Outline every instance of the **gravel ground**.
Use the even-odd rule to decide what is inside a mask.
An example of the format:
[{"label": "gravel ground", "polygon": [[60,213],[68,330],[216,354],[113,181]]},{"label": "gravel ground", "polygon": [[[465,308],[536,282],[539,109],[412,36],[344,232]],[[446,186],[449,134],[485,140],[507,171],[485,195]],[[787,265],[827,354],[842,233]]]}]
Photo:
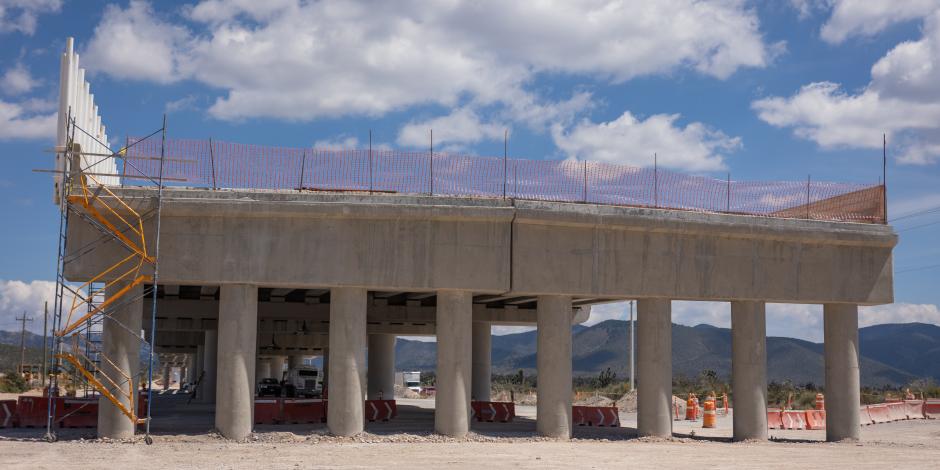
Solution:
[{"label": "gravel ground", "polygon": [[[29,469],[137,468],[142,467],[190,469],[317,468],[435,468],[443,466],[454,468],[506,467],[519,468],[659,468],[687,467],[716,468],[817,468],[822,467],[891,468],[895,467],[932,468],[940,458],[940,421],[904,421],[864,427],[860,443],[825,443],[823,431],[771,431],[772,442],[730,443],[731,416],[720,416],[717,429],[701,429],[701,422],[675,421],[673,439],[640,439],[635,437],[635,413],[623,413],[621,428],[576,428],[572,441],[559,441],[537,437],[534,432],[535,407],[517,406],[519,417],[514,423],[473,423],[471,434],[460,440],[433,435],[433,400],[400,400],[401,414],[393,423],[369,423],[361,436],[342,438],[329,436],[323,425],[261,426],[245,443],[230,442],[211,432],[211,416],[198,422],[201,408],[185,407],[182,400],[155,400],[155,409],[162,412],[162,422],[154,422],[154,444],[148,447],[138,439],[128,442],[106,442],[93,439],[94,430],[61,430],[59,442],[51,444],[40,441],[41,429],[0,430],[0,468]],[[188,427],[182,425],[184,419],[198,421]]]}]

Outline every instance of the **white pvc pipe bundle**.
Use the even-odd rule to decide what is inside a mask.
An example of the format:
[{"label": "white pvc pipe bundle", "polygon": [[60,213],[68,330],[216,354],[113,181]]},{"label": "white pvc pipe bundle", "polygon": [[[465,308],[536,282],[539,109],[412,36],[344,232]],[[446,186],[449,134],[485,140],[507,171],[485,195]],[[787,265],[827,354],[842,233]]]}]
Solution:
[{"label": "white pvc pipe bundle", "polygon": [[[114,158],[102,156],[113,153],[108,145],[108,137],[88,82],[85,79],[85,70],[79,67],[79,56],[74,51],[74,38],[68,38],[65,51],[61,58],[59,107],[57,124],[56,155],[55,169],[63,173],[66,169],[63,153],[67,140],[67,119],[71,117],[79,129],[74,129],[74,141],[79,144],[83,153],[82,160],[82,169],[87,172],[96,174],[95,179],[104,185],[115,185],[120,183],[117,173],[117,166]],[[55,177],[56,191],[56,203],[61,192],[62,173],[57,173]]]}]

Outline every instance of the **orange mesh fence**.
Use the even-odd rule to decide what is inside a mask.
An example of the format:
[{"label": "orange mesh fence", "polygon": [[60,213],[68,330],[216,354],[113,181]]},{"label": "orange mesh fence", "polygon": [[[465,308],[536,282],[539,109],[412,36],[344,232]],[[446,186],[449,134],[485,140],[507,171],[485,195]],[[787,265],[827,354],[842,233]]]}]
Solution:
[{"label": "orange mesh fence", "polygon": [[[243,189],[378,192],[576,202],[789,218],[876,223],[884,223],[884,194],[882,185],[803,181],[736,181],[689,175],[661,169],[631,167],[601,162],[532,160],[390,150],[329,150],[264,146],[200,140],[166,140],[164,176],[170,183],[194,187]],[[132,184],[142,176],[155,177],[159,172],[161,144],[159,139],[131,140],[122,172],[125,184]]]}]

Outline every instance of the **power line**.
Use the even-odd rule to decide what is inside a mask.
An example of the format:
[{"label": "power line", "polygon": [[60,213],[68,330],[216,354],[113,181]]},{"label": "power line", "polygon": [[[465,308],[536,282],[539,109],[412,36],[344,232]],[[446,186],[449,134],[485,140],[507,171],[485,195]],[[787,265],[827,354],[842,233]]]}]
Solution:
[{"label": "power line", "polygon": [[933,264],[935,265],[930,265],[910,268],[899,270],[896,271],[895,274],[925,270],[937,268],[940,268],[940,264]]},{"label": "power line", "polygon": [[940,220],[936,221],[923,224],[907,227],[899,229],[898,232],[899,233],[908,231],[933,225],[940,224]]},{"label": "power line", "polygon": [[905,219],[919,216],[937,212],[940,212],[940,206],[932,207],[907,213],[889,220],[889,222],[894,222]]}]

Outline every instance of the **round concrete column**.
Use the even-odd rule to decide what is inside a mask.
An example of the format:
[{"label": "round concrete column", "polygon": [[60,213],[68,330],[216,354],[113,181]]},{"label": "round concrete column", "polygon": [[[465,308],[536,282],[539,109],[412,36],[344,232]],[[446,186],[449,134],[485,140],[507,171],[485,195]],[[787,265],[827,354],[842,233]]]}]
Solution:
[{"label": "round concrete column", "polygon": [[642,299],[637,302],[637,352],[638,358],[637,381],[638,432],[640,436],[649,436],[670,437],[672,433],[672,380],[671,327],[671,301],[660,299]]},{"label": "round concrete column", "polygon": [[331,290],[330,311],[329,340],[330,353],[329,384],[328,428],[336,436],[350,436],[362,432],[364,423],[364,406],[363,385],[365,381],[365,351],[367,333],[366,326],[367,290],[359,288],[335,288]]},{"label": "round concrete column", "polygon": [[288,357],[288,369],[296,369],[303,366],[304,356],[300,355],[292,355]]},{"label": "round concrete column", "polygon": [[465,291],[442,290],[437,293],[436,325],[437,345],[436,391],[435,400],[435,429],[437,433],[453,437],[462,437],[469,432],[472,343],[471,333],[472,325],[472,293]]},{"label": "round concrete column", "polygon": [[749,440],[766,440],[768,432],[767,414],[766,355],[766,326],[765,304],[761,302],[733,301],[731,305],[732,345],[732,389],[734,400],[733,423],[733,437],[734,441]]},{"label": "round concrete column", "polygon": [[270,377],[277,379],[279,381],[283,379],[284,366],[287,361],[287,356],[275,356],[270,359]]},{"label": "round concrete column", "polygon": [[858,316],[857,305],[845,304],[824,304],[824,323],[826,435],[827,441],[856,440],[860,439],[860,385],[858,347]]},{"label": "round concrete column", "polygon": [[201,402],[205,402],[205,379],[204,375],[205,371],[205,346],[201,344],[197,346],[197,350],[194,361],[194,383],[198,383],[196,390],[196,399]]},{"label": "round concrete column", "polygon": [[242,440],[250,434],[253,425],[255,370],[255,360],[257,348],[258,290],[257,286],[240,284],[235,285],[223,284],[220,291],[218,331],[218,385],[216,399],[215,426],[224,437],[236,440]]},{"label": "round concrete column", "polygon": [[538,296],[537,307],[537,395],[537,432],[544,436],[567,439],[571,437],[572,403],[572,371],[571,338],[572,305],[570,296]]},{"label": "round concrete column", "polygon": [[386,399],[394,399],[394,376],[395,368],[394,364],[396,335],[387,334],[368,334],[368,377],[367,384],[368,392],[367,396],[369,400]]},{"label": "round concrete column", "polygon": [[272,358],[259,358],[257,361],[257,369],[256,373],[257,381],[264,379],[273,377],[271,372],[272,370]]},{"label": "round concrete column", "polygon": [[487,322],[473,322],[472,329],[472,388],[471,399],[478,401],[490,401],[491,387],[491,325]]},{"label": "round concrete column", "polygon": [[169,365],[165,365],[163,371],[163,384],[162,389],[165,391],[169,389],[171,378],[172,370]]},{"label": "round concrete column", "polygon": [[[205,332],[204,365],[204,374],[202,386],[203,390],[202,400],[207,403],[215,403],[216,398],[216,389],[218,358],[218,330],[208,330]],[[220,320],[222,313],[220,304]]]},{"label": "round concrete column", "polygon": [[[140,332],[142,328],[143,305],[142,300],[143,288],[138,286],[132,288],[115,301],[115,306],[102,321],[102,353],[108,360],[102,360],[100,365],[102,373],[115,382],[119,387],[114,387],[105,379],[106,386],[127,409],[136,411],[136,401],[139,382],[141,339],[132,332]],[[134,436],[136,426],[120,409],[104,396],[99,399],[99,407],[97,433],[99,438],[123,439]],[[106,289],[106,297],[111,297],[127,284],[120,283]],[[130,377],[129,382],[122,378],[126,375]]]}]

